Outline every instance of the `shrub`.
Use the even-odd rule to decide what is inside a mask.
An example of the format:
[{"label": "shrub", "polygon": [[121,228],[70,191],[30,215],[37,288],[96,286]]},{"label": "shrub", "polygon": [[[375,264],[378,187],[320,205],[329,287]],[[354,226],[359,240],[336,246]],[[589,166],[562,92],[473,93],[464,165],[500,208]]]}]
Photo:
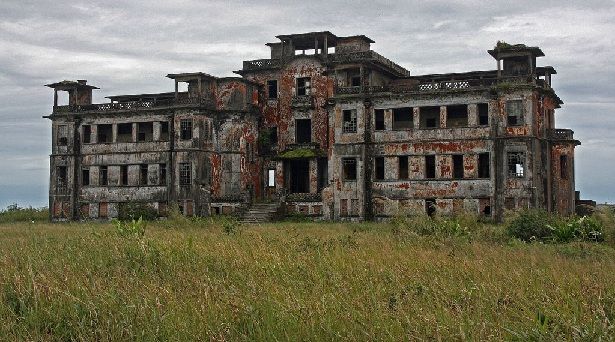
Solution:
[{"label": "shrub", "polygon": [[138,220],[133,219],[130,221],[126,221],[124,222],[120,220],[114,220],[113,223],[116,229],[116,231],[120,236],[129,238],[133,237],[140,238],[145,235],[146,223],[140,216]]},{"label": "shrub", "polygon": [[157,210],[153,207],[147,203],[133,202],[127,202],[123,203],[120,203],[118,210],[118,220],[133,220],[139,218],[145,220],[153,220],[157,219],[158,215]]},{"label": "shrub", "polygon": [[47,207],[40,208],[36,208],[30,207],[26,208],[20,207],[16,204],[13,204],[8,206],[5,210],[0,211],[0,223],[23,222],[43,222],[48,221],[49,215],[49,211]]},{"label": "shrub", "polygon": [[523,241],[529,241],[538,240],[543,241],[552,238],[552,230],[549,225],[555,225],[554,218],[549,213],[543,210],[535,209],[531,210],[523,211],[508,224],[507,231],[510,236],[517,238]]}]

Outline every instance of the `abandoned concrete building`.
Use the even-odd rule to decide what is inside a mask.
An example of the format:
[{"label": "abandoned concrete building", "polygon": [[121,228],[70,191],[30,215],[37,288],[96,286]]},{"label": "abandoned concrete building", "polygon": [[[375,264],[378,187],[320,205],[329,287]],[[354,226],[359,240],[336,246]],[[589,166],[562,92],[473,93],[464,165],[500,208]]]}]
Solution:
[{"label": "abandoned concrete building", "polygon": [[[162,215],[175,203],[185,215],[250,214],[258,217],[259,211],[303,214],[320,219],[343,220],[381,219],[405,213],[421,212],[449,214],[463,209],[500,219],[506,209],[541,208],[567,215],[575,210],[574,150],[581,143],[573,138],[573,130],[555,128],[555,110],[563,103],[550,86],[554,67],[536,65],[537,58],[544,56],[540,48],[499,43],[489,53],[498,64],[495,70],[413,76],[410,71],[370,49],[374,41],[363,35],[340,37],[327,31],[277,36],[279,41],[266,44],[271,50],[271,58],[245,61],[237,77],[216,77],[200,72],[167,75],[175,84],[174,91],[164,93],[109,96],[109,103],[92,104],[92,90],[99,89],[83,80],[60,82],[46,85],[56,91],[53,113],[45,117],[52,120],[52,153],[50,159],[50,214],[54,220],[116,217],[120,206],[129,202],[148,203]],[[67,104],[59,105],[57,92],[67,92]]]}]

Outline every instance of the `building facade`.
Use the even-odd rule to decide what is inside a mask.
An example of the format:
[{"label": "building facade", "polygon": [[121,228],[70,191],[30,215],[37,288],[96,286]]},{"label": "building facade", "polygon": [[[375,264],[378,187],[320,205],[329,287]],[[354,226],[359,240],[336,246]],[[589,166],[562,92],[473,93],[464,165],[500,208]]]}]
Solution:
[{"label": "building facade", "polygon": [[[55,220],[115,217],[123,204],[138,202],[150,205],[163,216],[170,204],[177,204],[185,215],[240,214],[257,202],[271,202],[287,213],[296,213],[322,219],[345,220],[382,219],[396,215],[420,212],[449,214],[463,210],[500,219],[506,209],[541,208],[566,215],[575,212],[574,149],[579,143],[569,129],[555,129],[555,111],[563,103],[551,87],[552,66],[537,67],[536,60],[544,55],[540,48],[500,43],[487,52],[496,60],[496,70],[413,76],[409,71],[370,49],[373,41],[365,36],[339,37],[327,31],[277,36],[280,41],[268,44],[272,55],[267,59],[244,61],[238,77],[215,77],[201,72],[166,75],[176,83],[173,93],[109,96],[110,103],[92,104],[92,90],[99,89],[82,80],[48,84],[55,92],[52,120],[52,153],[50,159],[50,216]],[[68,103],[60,106],[57,92],[67,92]]]}]

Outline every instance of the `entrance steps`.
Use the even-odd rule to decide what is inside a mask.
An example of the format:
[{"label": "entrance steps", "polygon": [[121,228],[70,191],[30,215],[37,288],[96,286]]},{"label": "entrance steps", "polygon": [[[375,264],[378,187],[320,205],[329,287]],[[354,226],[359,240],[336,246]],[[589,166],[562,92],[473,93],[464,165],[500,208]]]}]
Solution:
[{"label": "entrance steps", "polygon": [[278,218],[278,215],[280,207],[280,203],[276,202],[265,202],[261,203],[254,203],[242,213],[238,221],[242,223],[261,223],[270,222]]}]

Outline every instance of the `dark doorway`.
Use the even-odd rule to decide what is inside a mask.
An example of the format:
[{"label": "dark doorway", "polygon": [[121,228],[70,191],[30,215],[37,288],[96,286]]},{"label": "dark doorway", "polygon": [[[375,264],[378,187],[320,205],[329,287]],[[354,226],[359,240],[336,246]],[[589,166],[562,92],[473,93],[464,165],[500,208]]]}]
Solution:
[{"label": "dark doorway", "polygon": [[309,176],[309,161],[306,159],[299,160],[294,160],[290,161],[290,193],[309,193],[309,185],[310,181]]}]

